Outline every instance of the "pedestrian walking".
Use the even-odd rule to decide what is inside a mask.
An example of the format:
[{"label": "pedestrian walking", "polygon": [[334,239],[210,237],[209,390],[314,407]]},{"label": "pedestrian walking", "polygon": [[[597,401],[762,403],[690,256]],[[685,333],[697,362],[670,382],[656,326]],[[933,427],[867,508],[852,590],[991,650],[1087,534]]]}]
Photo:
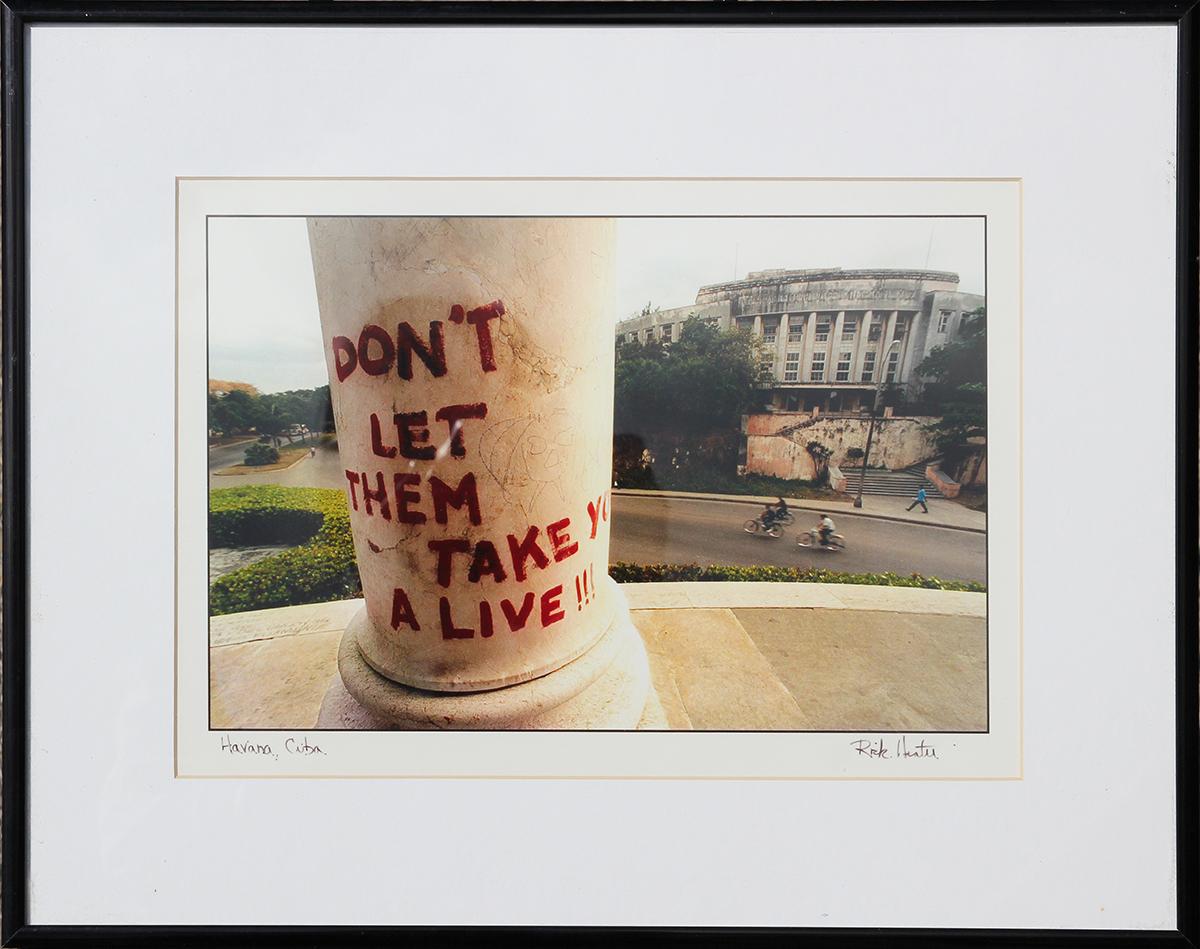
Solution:
[{"label": "pedestrian walking", "polygon": [[928,513],[928,508],[926,502],[926,492],[923,486],[919,488],[913,501],[906,509],[906,511],[910,511],[918,504],[920,504],[924,513]]}]

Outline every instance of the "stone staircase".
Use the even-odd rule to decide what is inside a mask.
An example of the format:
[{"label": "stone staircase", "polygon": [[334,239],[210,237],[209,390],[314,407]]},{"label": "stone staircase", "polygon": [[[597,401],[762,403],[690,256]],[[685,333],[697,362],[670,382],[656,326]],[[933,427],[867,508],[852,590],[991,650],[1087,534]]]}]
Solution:
[{"label": "stone staircase", "polygon": [[[880,469],[867,469],[863,489],[865,495],[904,497],[913,498],[920,487],[924,487],[928,496],[932,498],[942,497],[935,486],[924,476],[925,465],[921,464],[897,471],[887,471]],[[842,467],[841,470],[846,480],[845,492],[851,495],[857,495],[862,472],[861,468]]]}]

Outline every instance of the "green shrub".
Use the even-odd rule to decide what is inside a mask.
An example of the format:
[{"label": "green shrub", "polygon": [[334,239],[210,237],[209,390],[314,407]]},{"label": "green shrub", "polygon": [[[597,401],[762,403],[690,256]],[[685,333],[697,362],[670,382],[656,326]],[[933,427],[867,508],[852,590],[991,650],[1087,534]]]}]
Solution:
[{"label": "green shrub", "polygon": [[818,568],[684,564],[660,564],[646,565],[618,562],[610,565],[609,573],[617,583],[689,581],[752,581],[856,584],[922,588],[955,591],[986,592],[986,585],[973,581],[946,580],[915,574],[904,576],[893,573],[851,573]]},{"label": "green shrub", "polygon": [[617,488],[679,491],[683,492],[800,498],[825,498],[833,496],[830,490],[811,481],[781,478],[758,474],[738,475],[732,472],[726,473],[702,466],[674,469],[664,466],[625,469],[615,478]]},{"label": "green shrub", "polygon": [[262,485],[213,490],[210,494],[209,546],[249,546],[274,543],[304,544],[239,569],[215,580],[210,587],[210,615],[214,615],[349,598],[362,592],[357,569],[345,495],[339,490]]},{"label": "green shrub", "polygon": [[279,461],[279,453],[277,449],[269,445],[256,443],[249,446],[244,453],[246,466],[258,466],[272,464]]}]

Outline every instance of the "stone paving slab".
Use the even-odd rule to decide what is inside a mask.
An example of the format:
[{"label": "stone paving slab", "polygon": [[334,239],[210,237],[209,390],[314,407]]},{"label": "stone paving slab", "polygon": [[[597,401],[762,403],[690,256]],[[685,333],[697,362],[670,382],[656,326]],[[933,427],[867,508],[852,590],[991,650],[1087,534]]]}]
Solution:
[{"label": "stone paving slab", "polygon": [[791,608],[873,610],[941,615],[986,616],[987,595],[983,593],[869,585],[749,581],[731,582],[626,583],[620,586],[633,610],[697,608]]},{"label": "stone paving slab", "polygon": [[987,726],[986,625],[981,618],[864,611],[825,611],[744,609],[733,613],[813,727],[824,730],[889,730],[984,731]]},{"label": "stone paving slab", "polygon": [[337,653],[343,632],[339,629],[307,635],[288,635],[210,648],[210,669],[212,688],[210,699],[210,725],[214,728],[312,728],[316,723],[319,709],[331,678],[337,671]]},{"label": "stone paving slab", "polygon": [[679,727],[680,712],[693,730],[810,729],[810,722],[733,613],[728,610],[691,610],[633,613],[633,619],[647,645],[655,687],[667,686],[659,692],[670,727]]},{"label": "stone paving slab", "polygon": [[365,604],[361,598],[323,603],[302,605],[216,616],[210,617],[209,632],[209,646],[221,646],[279,637],[344,630],[352,617]]}]

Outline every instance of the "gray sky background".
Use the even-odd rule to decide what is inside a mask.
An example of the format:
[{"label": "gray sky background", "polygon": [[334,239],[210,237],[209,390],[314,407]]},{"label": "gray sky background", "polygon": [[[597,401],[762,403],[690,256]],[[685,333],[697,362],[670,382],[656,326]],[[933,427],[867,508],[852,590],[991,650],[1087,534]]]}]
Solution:
[{"label": "gray sky background", "polygon": [[[664,308],[690,304],[700,286],[745,276],[750,271],[778,268],[927,268],[959,273],[961,291],[984,293],[983,221],[975,218],[672,218],[618,220],[615,321],[633,315],[647,303]],[[247,382],[264,392],[311,388],[327,383],[312,270],[303,218],[214,218],[210,223],[209,258],[209,378]]]}]

